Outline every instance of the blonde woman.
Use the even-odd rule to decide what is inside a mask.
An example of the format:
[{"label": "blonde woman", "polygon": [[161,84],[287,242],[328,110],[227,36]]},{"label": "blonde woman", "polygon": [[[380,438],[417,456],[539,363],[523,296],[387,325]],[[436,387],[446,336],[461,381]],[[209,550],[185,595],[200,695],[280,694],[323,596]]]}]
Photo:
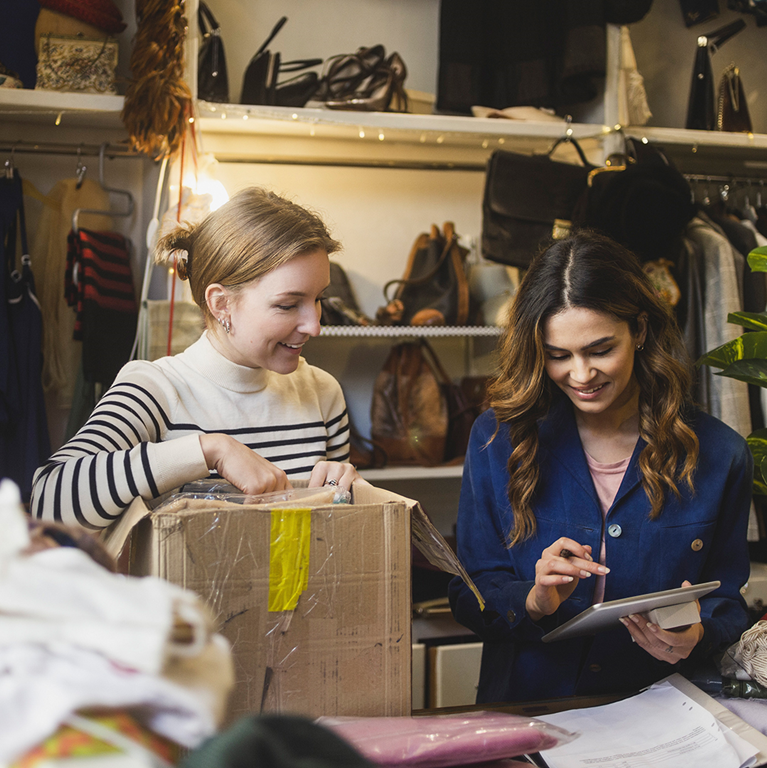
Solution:
[{"label": "blonde woman", "polygon": [[[451,582],[450,598],[455,616],[484,640],[478,702],[526,700],[586,694],[635,691],[663,677],[706,661],[737,639],[749,623],[740,589],[750,576],[746,533],[752,483],[752,458],[744,439],[723,423],[697,410],[688,399],[691,371],[675,321],[653,289],[634,255],[606,237],[584,231],[551,246],[531,263],[516,295],[500,350],[500,371],[490,390],[492,408],[475,422],[464,469],[457,528],[458,554],[488,603],[484,612],[459,580]],[[587,637],[543,644],[541,637],[595,603],[719,579],[722,586],[700,600],[701,622],[678,631],[663,630],[640,615],[626,616],[615,629]]]},{"label": "blonde woman", "polygon": [[319,334],[320,299],[329,282],[329,254],[340,248],[318,216],[268,191],[253,188],[241,192],[191,230],[180,228],[162,238],[157,247],[159,261],[180,253],[179,276],[189,280],[194,301],[202,308],[206,329],[200,339],[181,354],[153,361],[134,361],[125,365],[82,429],[35,473],[31,503],[33,517],[96,529],[110,525],[137,496],[149,500],[190,481],[219,476],[249,495],[289,488],[291,479],[308,478],[311,487],[331,482],[349,489],[357,474],[349,458],[349,427],[347,411],[340,385],[329,373],[307,364],[300,354],[305,343]]}]

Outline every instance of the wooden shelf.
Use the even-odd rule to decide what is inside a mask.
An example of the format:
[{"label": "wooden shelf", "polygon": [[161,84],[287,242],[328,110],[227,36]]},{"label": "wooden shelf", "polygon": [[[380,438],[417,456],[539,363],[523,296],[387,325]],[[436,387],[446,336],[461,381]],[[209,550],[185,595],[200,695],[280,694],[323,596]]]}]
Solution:
[{"label": "wooden shelf", "polygon": [[3,121],[28,122],[67,127],[74,126],[122,128],[121,113],[125,97],[117,95],[77,93],[28,89],[0,89],[0,115]]}]

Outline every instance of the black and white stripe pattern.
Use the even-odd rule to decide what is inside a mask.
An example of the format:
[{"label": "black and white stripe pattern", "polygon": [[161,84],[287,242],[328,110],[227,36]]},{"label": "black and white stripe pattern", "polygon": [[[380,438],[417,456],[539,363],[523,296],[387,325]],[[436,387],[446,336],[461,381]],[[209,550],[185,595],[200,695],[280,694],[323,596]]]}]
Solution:
[{"label": "black and white stripe pattern", "polygon": [[207,377],[207,369],[197,367],[212,351],[205,337],[181,355],[153,363],[143,361],[127,364],[114,385],[101,400],[82,429],[35,473],[31,507],[34,517],[90,528],[104,528],[117,518],[137,495],[149,500],[190,481],[209,476],[199,442],[200,433],[221,433],[230,435],[282,469],[291,479],[306,478],[319,460],[349,461],[349,419],[340,386],[330,375],[302,361],[296,373],[284,376],[261,370],[252,371],[255,383],[244,378],[238,365],[234,379],[227,380],[229,361],[217,366],[215,382]]}]

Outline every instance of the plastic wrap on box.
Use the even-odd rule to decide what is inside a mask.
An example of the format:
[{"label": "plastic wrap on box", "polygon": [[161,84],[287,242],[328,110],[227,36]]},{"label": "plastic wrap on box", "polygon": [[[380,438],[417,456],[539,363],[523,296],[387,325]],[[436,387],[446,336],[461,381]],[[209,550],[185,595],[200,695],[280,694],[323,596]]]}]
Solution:
[{"label": "plastic wrap on box", "polygon": [[428,546],[432,557],[458,571],[461,564],[415,502],[363,482],[354,484],[352,503],[333,503],[334,488],[307,489],[294,482],[296,489],[264,497],[247,497],[225,488],[198,484],[168,497],[155,510],[137,508],[128,512],[140,519],[131,537],[131,573],[154,574],[195,591],[213,608],[220,632],[232,643],[236,683],[228,721],[248,712],[289,712],[314,717],[325,714],[364,716],[399,716],[410,713],[411,617],[411,535]]}]

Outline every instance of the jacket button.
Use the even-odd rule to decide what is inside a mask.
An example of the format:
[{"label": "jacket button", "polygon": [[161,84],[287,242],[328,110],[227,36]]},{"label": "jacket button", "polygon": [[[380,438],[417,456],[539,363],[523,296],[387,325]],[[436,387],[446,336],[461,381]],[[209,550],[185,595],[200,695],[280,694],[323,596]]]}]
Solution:
[{"label": "jacket button", "polygon": [[696,552],[701,550],[703,547],[703,543],[701,539],[695,539],[692,543],[691,545],[691,549]]},{"label": "jacket button", "polygon": [[510,624],[514,623],[516,619],[516,615],[514,611],[510,609],[507,613],[507,619]]},{"label": "jacket button", "polygon": [[591,664],[589,667],[589,671],[594,672],[592,673],[597,673],[601,672],[602,669],[600,665],[595,663],[596,664]]},{"label": "jacket button", "polygon": [[611,524],[608,528],[608,533],[611,537],[616,538],[622,536],[622,527],[618,524]]}]

